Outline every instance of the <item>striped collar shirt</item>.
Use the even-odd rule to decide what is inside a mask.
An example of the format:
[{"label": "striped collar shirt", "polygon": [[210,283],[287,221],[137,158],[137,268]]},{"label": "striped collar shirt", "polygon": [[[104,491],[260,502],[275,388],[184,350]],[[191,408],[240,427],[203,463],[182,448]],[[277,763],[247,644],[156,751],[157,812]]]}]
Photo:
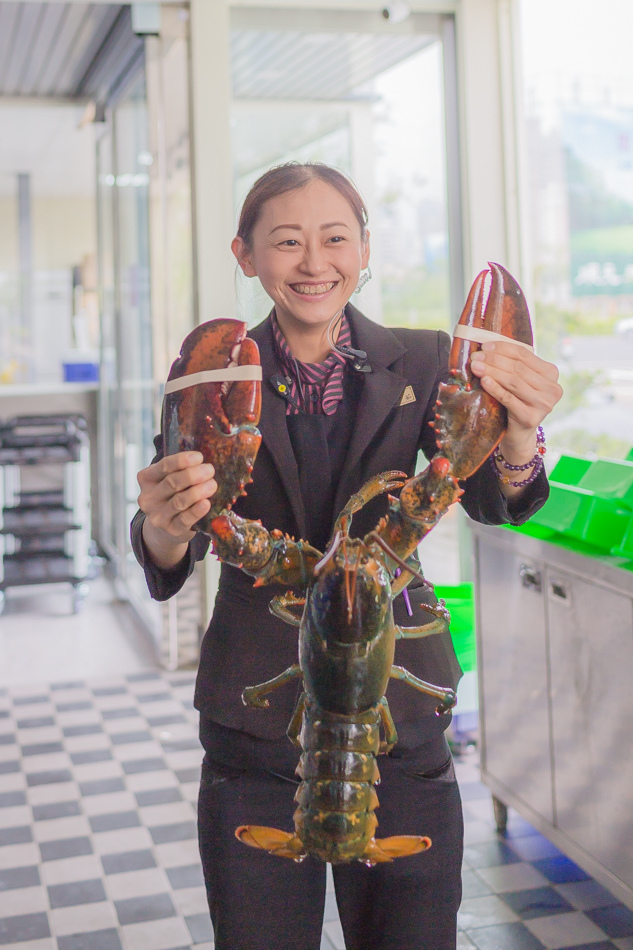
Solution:
[{"label": "striped collar shirt", "polygon": [[[301,413],[333,415],[343,397],[343,379],[348,360],[333,350],[323,363],[314,363],[302,362],[294,358],[279,326],[274,309],[271,316],[276,352],[282,371],[288,382],[290,399],[287,403],[286,415],[292,415]],[[352,346],[350,324],[343,312],[337,345]]]}]

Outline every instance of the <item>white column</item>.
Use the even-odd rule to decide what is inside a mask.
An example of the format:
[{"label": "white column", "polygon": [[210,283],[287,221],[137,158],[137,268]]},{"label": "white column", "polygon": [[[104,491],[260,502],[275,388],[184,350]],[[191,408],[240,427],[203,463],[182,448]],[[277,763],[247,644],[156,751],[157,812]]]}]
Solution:
[{"label": "white column", "polygon": [[522,122],[521,78],[518,36],[518,0],[463,0],[457,15],[459,60],[458,67],[461,97],[462,161],[462,180],[464,201],[465,283],[468,287],[475,274],[491,259],[500,262],[514,274],[530,298],[531,272],[526,235],[528,217],[525,213],[525,165]]},{"label": "white column", "polygon": [[[228,0],[190,0],[191,74],[192,105],[194,225],[198,323],[223,316],[232,317],[236,315],[235,286],[235,260],[230,250],[230,244],[235,232],[231,137],[230,12]],[[204,563],[204,593],[206,601],[206,618],[211,617],[219,576],[219,561],[209,554]]]},{"label": "white column", "polygon": [[234,276],[235,261],[229,247],[235,230],[233,204],[233,179],[230,131],[231,84],[230,77],[230,14],[228,0],[191,0],[191,46],[195,239],[195,255],[197,274],[198,323],[222,316],[235,316]]}]

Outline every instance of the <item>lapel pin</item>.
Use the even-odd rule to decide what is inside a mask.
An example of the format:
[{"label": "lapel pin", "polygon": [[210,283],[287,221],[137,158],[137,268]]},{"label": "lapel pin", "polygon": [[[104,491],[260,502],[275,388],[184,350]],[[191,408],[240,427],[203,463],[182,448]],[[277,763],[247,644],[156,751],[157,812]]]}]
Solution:
[{"label": "lapel pin", "polygon": [[403,406],[407,405],[416,401],[416,398],[413,389],[412,385],[407,385],[403,393],[402,397],[400,401],[399,406]]}]

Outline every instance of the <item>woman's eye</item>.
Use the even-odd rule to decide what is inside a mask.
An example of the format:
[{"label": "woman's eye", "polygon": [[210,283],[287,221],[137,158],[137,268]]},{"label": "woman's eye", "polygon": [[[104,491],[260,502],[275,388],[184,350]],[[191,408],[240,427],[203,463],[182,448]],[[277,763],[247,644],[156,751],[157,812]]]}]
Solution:
[{"label": "woman's eye", "polygon": [[299,242],[294,239],[287,239],[287,240],[280,242],[282,246],[287,246],[294,247],[299,246]]},{"label": "woman's eye", "polygon": [[330,238],[330,242],[333,243],[342,243],[345,241],[345,237],[341,235],[337,236],[334,236]]}]

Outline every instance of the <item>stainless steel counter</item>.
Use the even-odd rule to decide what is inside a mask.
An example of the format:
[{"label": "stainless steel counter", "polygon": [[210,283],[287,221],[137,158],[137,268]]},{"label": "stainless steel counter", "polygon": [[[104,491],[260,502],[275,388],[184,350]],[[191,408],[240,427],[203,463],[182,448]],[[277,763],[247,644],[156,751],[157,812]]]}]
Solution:
[{"label": "stainless steel counter", "polygon": [[513,807],[578,864],[612,891],[623,902],[633,909],[633,573],[613,564],[613,559],[587,556],[510,530],[474,525],[479,686],[482,742],[482,778],[498,800]]}]

